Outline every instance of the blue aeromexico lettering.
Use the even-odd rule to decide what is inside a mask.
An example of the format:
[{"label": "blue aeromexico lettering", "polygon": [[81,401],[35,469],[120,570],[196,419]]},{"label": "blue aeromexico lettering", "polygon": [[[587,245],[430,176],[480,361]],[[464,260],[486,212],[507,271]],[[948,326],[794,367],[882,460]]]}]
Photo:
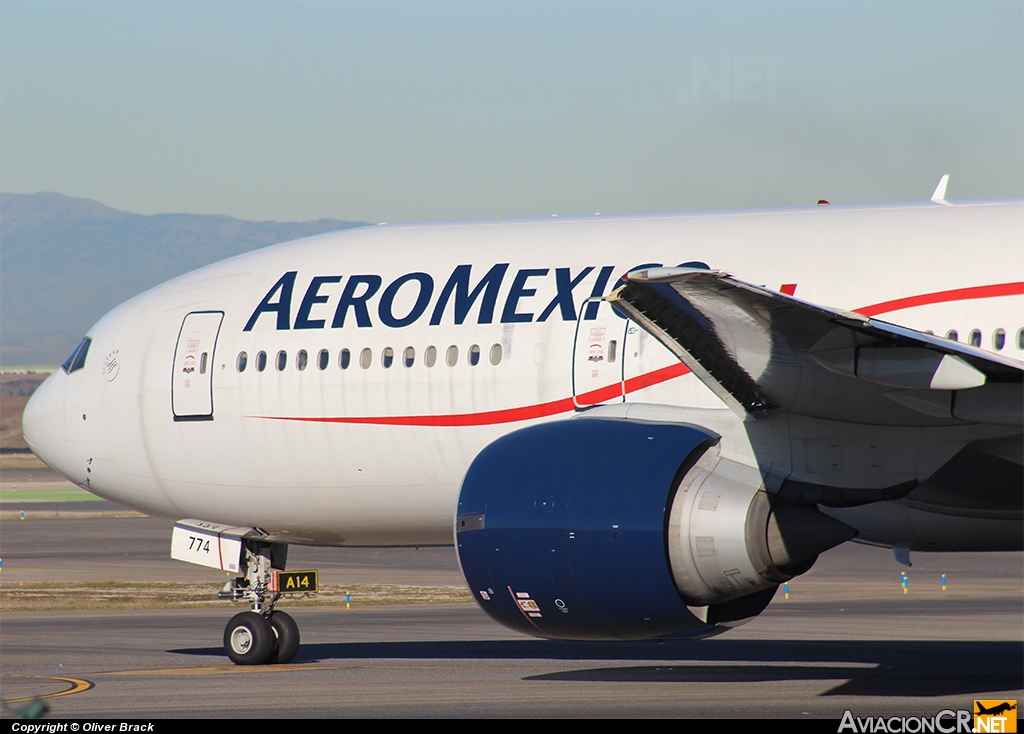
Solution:
[{"label": "blue aeromexico lettering", "polygon": [[254,326],[259,316],[267,311],[277,313],[276,330],[289,330],[290,316],[290,305],[297,271],[289,271],[284,274],[270,290],[253,313],[243,330],[250,331]]},{"label": "blue aeromexico lettering", "polygon": [[443,289],[431,316],[430,325],[439,325],[447,303],[453,292],[455,293],[455,324],[462,325],[472,305],[483,289],[484,292],[477,323],[487,324],[492,323],[494,307],[502,280],[508,267],[508,263],[494,265],[472,291],[469,291],[469,284],[471,265],[461,265],[456,267]]},{"label": "blue aeromexico lettering", "polygon": [[[429,312],[429,325],[440,325],[445,318],[451,318],[456,325],[462,325],[475,309],[476,324],[493,324],[499,295],[509,269],[509,263],[497,263],[474,281],[471,264],[458,265],[441,287],[435,300],[435,279],[426,272],[405,273],[384,286],[384,279],[377,274],[317,275],[310,280],[292,321],[292,303],[298,271],[288,271],[271,287],[249,318],[243,331],[251,331],[264,313],[274,320],[276,330],[325,329],[331,313],[330,302],[336,301],[329,327],[335,330],[353,324],[361,329],[374,326],[371,301],[376,299],[376,322],[391,328],[411,326]],[[559,315],[564,322],[577,320],[576,290],[595,270],[595,266],[587,266],[575,274],[571,268],[526,268],[516,271],[500,312],[500,323],[519,323],[542,322]],[[588,298],[598,298],[605,294],[616,266],[606,265],[599,268]],[[531,304],[543,279],[551,280],[552,272],[556,294],[541,309],[539,303]],[[597,302],[590,302],[582,316],[586,321],[597,318]],[[329,287],[343,282],[340,295],[327,293]],[[407,304],[414,294],[415,299],[411,307],[396,306],[396,301]]]},{"label": "blue aeromexico lettering", "polygon": [[[313,278],[301,303],[294,325],[294,329],[320,329],[325,327],[325,319],[311,320],[309,317],[311,308],[315,304],[328,302],[328,297],[317,294],[322,284],[341,282],[341,276],[319,276]],[[247,326],[246,331],[251,327]]]},{"label": "blue aeromexico lettering", "polygon": [[557,306],[560,310],[563,321],[573,321],[577,319],[572,291],[594,268],[589,266],[582,270],[575,278],[571,278],[570,268],[556,268],[556,274],[557,296],[545,307],[537,321],[544,322]]}]

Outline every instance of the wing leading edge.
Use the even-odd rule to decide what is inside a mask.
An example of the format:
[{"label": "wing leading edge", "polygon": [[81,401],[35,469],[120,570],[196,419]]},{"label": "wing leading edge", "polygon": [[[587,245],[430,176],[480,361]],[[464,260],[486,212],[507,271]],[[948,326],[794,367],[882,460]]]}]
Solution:
[{"label": "wing leading edge", "polygon": [[626,284],[609,295],[608,300],[666,345],[699,378],[738,414],[756,417],[777,410],[832,420],[889,425],[947,425],[966,421],[1019,426],[1024,418],[1024,366],[1015,360],[850,312],[827,308],[736,279],[723,271],[685,268],[653,268],[629,273]]}]

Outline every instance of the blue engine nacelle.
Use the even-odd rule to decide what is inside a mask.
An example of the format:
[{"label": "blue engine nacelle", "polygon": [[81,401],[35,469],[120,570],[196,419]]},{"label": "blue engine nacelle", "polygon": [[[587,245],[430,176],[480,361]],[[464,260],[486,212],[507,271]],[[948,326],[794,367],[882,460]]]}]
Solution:
[{"label": "blue engine nacelle", "polygon": [[[756,470],[718,457],[718,435],[692,425],[583,417],[529,427],[500,438],[481,452],[471,465],[461,488],[456,519],[456,543],[463,574],[478,603],[491,617],[511,628],[540,637],[567,639],[646,639],[680,634],[709,634],[757,615],[769,603],[779,583],[807,570],[820,551],[852,536],[848,528],[809,508],[774,509]],[[796,536],[828,539],[800,541]]]}]

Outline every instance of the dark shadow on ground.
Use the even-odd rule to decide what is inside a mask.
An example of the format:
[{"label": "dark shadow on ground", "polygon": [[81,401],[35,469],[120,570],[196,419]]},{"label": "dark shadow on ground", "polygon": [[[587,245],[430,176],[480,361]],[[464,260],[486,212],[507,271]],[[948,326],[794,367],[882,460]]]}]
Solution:
[{"label": "dark shadow on ground", "polygon": [[[1024,688],[1024,642],[875,641],[735,641],[722,639],[657,642],[566,642],[523,639],[502,641],[408,642],[343,643],[303,645],[293,664],[362,660],[457,659],[561,660],[579,662],[653,661],[664,665],[592,667],[526,677],[531,681],[674,682],[707,683],[794,680],[836,680],[838,684],[823,695],[866,696],[922,696],[967,695],[989,692],[1017,691]],[[222,648],[190,648],[169,651],[177,654],[223,658]]]}]

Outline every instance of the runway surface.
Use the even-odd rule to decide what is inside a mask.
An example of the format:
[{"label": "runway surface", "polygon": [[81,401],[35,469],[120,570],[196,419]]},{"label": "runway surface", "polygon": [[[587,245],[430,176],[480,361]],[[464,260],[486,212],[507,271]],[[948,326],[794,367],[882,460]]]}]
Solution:
[{"label": "runway surface", "polygon": [[[1024,700],[1024,572],[1021,554],[913,554],[906,595],[890,551],[848,544],[822,555],[814,570],[790,583],[790,599],[780,593],[760,618],[716,639],[664,643],[558,643],[522,637],[493,623],[473,604],[301,609],[293,613],[301,627],[302,647],[293,665],[241,668],[227,664],[220,647],[224,623],[239,607],[144,611],[6,612],[0,628],[0,669],[4,700],[63,693],[46,700],[56,717],[499,716],[565,716],[840,717],[847,708],[857,715],[932,715],[945,708],[968,709],[975,698]],[[99,518],[82,520],[0,520],[0,554],[4,562],[1,581],[124,580],[209,581],[212,596],[225,574],[169,560],[169,522],[148,518]],[[453,549],[312,549],[291,547],[289,567],[319,567],[324,583],[462,584]],[[940,574],[947,573],[948,591],[940,588]]]}]

